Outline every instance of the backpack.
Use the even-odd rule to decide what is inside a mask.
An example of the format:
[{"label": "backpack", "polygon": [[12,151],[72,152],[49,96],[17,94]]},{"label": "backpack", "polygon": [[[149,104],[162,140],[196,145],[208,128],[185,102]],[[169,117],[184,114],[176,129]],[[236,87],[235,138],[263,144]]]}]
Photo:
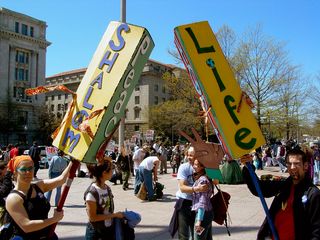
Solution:
[{"label": "backpack", "polygon": [[[2,224],[3,224],[0,228],[0,240],[6,240],[11,239],[14,233],[13,221],[11,217],[7,211],[5,207],[2,207],[1,216],[0,216]],[[13,192],[18,194],[24,201],[24,205],[25,204],[26,198],[23,194],[16,190],[12,190],[11,193]]]},{"label": "backpack", "polygon": [[[134,240],[135,238],[134,229],[130,227],[125,219],[121,219],[121,223],[122,239],[125,240]],[[99,203],[99,195],[95,187],[92,187],[92,183],[87,189],[84,194],[84,200],[86,199],[86,195],[89,193],[91,193],[96,200],[97,204],[97,213],[101,213],[100,214],[104,212],[104,208]],[[92,222],[90,223],[94,226],[95,230],[101,234],[103,234],[103,229],[105,228],[104,221],[100,221],[96,222]],[[111,190],[108,186],[108,194],[109,194],[112,199],[113,197]],[[109,212],[113,212],[113,207],[114,209],[113,202],[110,207]]]},{"label": "backpack", "polygon": [[283,146],[280,146],[280,155],[281,157],[285,155],[285,146],[281,145]]},{"label": "backpack", "polygon": [[213,217],[213,221],[220,225],[222,225],[224,224],[227,230],[229,236],[231,235],[228,226],[228,220],[227,222],[228,210],[229,202],[231,197],[229,193],[223,191],[215,185],[218,192],[214,195],[212,196],[210,200],[212,205]]}]

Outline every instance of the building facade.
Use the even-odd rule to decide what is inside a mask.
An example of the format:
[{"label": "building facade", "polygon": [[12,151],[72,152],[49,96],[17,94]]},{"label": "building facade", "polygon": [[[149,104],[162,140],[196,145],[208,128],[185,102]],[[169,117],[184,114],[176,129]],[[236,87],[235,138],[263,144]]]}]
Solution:
[{"label": "building facade", "polygon": [[46,49],[51,44],[46,39],[46,22],[42,21],[20,13],[15,12],[5,8],[0,8],[0,103],[0,119],[1,123],[0,132],[0,144],[19,143],[30,145],[33,140],[37,140],[37,136],[39,128],[39,113],[42,111],[45,101],[44,95],[29,97],[25,95],[25,89],[43,85],[45,84]]},{"label": "building facade", "polygon": [[[153,60],[148,60],[144,68],[137,85],[134,90],[127,104],[125,118],[125,139],[130,139],[134,136],[140,136],[142,139],[149,128],[149,107],[160,104],[166,101],[170,98],[170,93],[165,87],[164,81],[161,76],[166,72],[174,72],[175,67],[171,65],[167,65]],[[85,73],[86,68],[65,72],[63,72],[46,78],[46,85],[53,86],[60,85],[64,85],[72,91],[76,91]],[[57,120],[62,120],[69,104],[73,98],[70,95],[55,91],[53,92],[46,93],[46,104],[49,110],[55,115]],[[117,132],[113,135],[117,138]]]}]

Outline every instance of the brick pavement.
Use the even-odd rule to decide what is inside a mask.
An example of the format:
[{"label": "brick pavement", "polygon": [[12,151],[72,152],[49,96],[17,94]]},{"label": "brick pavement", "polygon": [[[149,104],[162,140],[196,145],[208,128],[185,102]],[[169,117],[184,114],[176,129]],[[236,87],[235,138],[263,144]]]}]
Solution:
[{"label": "brick pavement", "polygon": [[[153,202],[146,202],[140,200],[133,195],[132,186],[134,179],[130,178],[130,189],[124,192],[120,184],[116,185],[110,183],[115,199],[115,211],[121,211],[127,209],[139,212],[142,216],[142,221],[135,229],[137,240],[167,240],[171,239],[167,229],[172,213],[175,200],[175,193],[177,190],[177,180],[170,174],[159,175],[159,182],[165,185],[164,194],[163,199]],[[215,240],[227,239],[232,240],[255,239],[257,231],[264,218],[264,212],[260,200],[249,192],[245,184],[238,185],[221,185],[221,188],[231,194],[231,199],[229,211],[232,222],[230,226],[231,236],[228,236],[224,226],[219,226],[213,222],[213,235]],[[60,239],[71,240],[77,240],[84,239],[85,229],[87,218],[83,197],[83,193],[92,180],[87,177],[85,178],[75,178],[70,189],[64,208],[64,217],[60,223],[56,226],[56,232]],[[278,172],[278,167],[257,171],[258,175],[271,173],[275,175],[287,175]],[[41,178],[46,178],[47,174],[47,170],[41,169],[37,176]],[[51,199],[52,205],[55,194],[55,190]],[[266,199],[268,206],[272,199]]]}]

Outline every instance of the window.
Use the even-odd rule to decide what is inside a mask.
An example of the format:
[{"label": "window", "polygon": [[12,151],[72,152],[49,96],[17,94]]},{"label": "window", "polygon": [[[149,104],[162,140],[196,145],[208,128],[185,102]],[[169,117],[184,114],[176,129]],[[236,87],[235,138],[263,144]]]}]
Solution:
[{"label": "window", "polygon": [[54,100],[54,95],[52,95],[51,98],[51,100]]},{"label": "window", "polygon": [[21,68],[15,68],[15,80],[22,81],[28,81],[29,79],[29,71],[27,69]]},{"label": "window", "polygon": [[140,129],[139,125],[135,125],[134,127],[134,131],[140,131]]},{"label": "window", "polygon": [[18,69],[18,79],[16,80],[24,80],[24,76],[25,74],[24,69]]},{"label": "window", "polygon": [[135,108],[134,111],[134,117],[135,119],[139,119],[140,117],[140,108]]},{"label": "window", "polygon": [[18,124],[21,125],[26,126],[28,122],[28,112],[26,111],[18,111]]},{"label": "window", "polygon": [[61,94],[58,95],[58,100],[61,100]]},{"label": "window", "polygon": [[65,99],[68,99],[68,94],[65,94]]},{"label": "window", "polygon": [[158,92],[159,87],[158,84],[155,84],[154,87],[154,91],[157,92]]},{"label": "window", "polygon": [[51,111],[54,111],[54,105],[51,105]]},{"label": "window", "polygon": [[65,103],[64,106],[64,111],[67,111],[68,107],[68,103]]},{"label": "window", "polygon": [[58,104],[58,109],[56,110],[60,111],[61,109],[61,104]]},{"label": "window", "polygon": [[162,102],[165,102],[166,100],[166,98],[162,98]]},{"label": "window", "polygon": [[135,86],[135,91],[139,91],[140,90],[140,86],[138,85]]},{"label": "window", "polygon": [[25,92],[24,90],[26,89],[19,87],[14,87],[14,97],[18,99],[24,99],[25,97]]},{"label": "window", "polygon": [[60,119],[61,119],[62,115],[59,111],[57,114],[57,118]]},{"label": "window", "polygon": [[135,104],[140,104],[140,97],[139,96],[135,96]]},{"label": "window", "polygon": [[34,28],[32,27],[30,27],[30,36],[33,37],[34,37]]},{"label": "window", "polygon": [[16,98],[17,101],[26,102],[28,101],[31,102],[31,97],[26,95],[25,94],[25,88],[21,87],[14,87],[13,90],[13,97]]},{"label": "window", "polygon": [[155,96],[154,99],[154,103],[156,106],[159,102],[159,100],[158,96]]},{"label": "window", "polygon": [[48,101],[48,96],[45,96],[45,101]]},{"label": "window", "polygon": [[19,22],[15,22],[15,32],[18,33],[19,33],[19,24],[20,26]]},{"label": "window", "polygon": [[22,32],[22,34],[27,36],[28,34],[28,26],[24,24],[22,24],[21,34]]},{"label": "window", "polygon": [[27,52],[22,51],[18,50],[16,52],[16,61],[17,63],[28,64],[29,58],[29,53]]},{"label": "window", "polygon": [[166,89],[164,85],[162,88],[162,93],[166,93]]},{"label": "window", "polygon": [[154,66],[154,70],[157,72],[160,72],[160,66],[156,65],[158,66]]}]

